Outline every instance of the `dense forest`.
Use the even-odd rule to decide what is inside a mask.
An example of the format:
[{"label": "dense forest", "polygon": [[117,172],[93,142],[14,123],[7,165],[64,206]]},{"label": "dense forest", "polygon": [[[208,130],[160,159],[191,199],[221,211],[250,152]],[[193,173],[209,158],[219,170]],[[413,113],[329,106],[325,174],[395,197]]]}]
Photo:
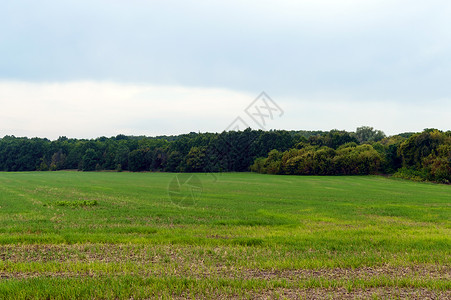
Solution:
[{"label": "dense forest", "polygon": [[66,169],[76,169],[84,171],[109,170],[126,171],[209,172],[251,171],[272,174],[327,175],[395,174],[395,176],[417,180],[427,180],[445,183],[451,182],[451,131],[445,132],[434,129],[427,129],[420,133],[406,133],[388,137],[382,132],[369,127],[360,127],[354,132],[334,130],[328,132],[318,131],[291,131],[277,130],[267,131],[255,130],[233,131],[218,133],[192,133],[175,136],[145,137],[119,135],[111,138],[103,137],[89,140],[61,137],[55,141],[39,138],[23,138],[8,136],[0,139],[0,171],[50,171]]}]

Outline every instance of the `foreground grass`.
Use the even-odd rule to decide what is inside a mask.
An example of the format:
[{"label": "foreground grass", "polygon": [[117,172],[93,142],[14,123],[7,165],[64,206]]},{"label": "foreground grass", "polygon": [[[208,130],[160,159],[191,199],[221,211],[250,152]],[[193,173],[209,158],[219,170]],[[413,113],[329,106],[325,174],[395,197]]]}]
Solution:
[{"label": "foreground grass", "polygon": [[[290,294],[291,297],[300,297],[313,293],[325,296],[334,296],[334,291],[345,285],[346,295],[358,294],[359,289],[366,291],[366,296],[376,297],[382,293],[377,291],[377,287],[390,288],[393,297],[397,291],[404,289],[406,294],[411,297],[427,294],[437,297],[448,297],[447,293],[442,291],[426,291],[418,288],[417,283],[410,280],[393,280],[387,279],[367,281],[349,282],[331,281],[314,279],[298,284],[288,284],[282,280],[256,280],[222,279],[218,278],[193,280],[194,279],[169,277],[165,278],[144,278],[127,276],[119,277],[97,278],[34,278],[21,281],[17,280],[10,280],[0,286],[0,294],[3,298],[26,299],[33,299],[53,298],[57,299],[76,298],[97,298],[101,299],[110,298],[151,298],[156,297],[170,299],[178,297],[189,298],[201,298],[216,299],[220,297],[253,298],[276,298],[290,291],[298,291]],[[417,289],[409,289],[410,285]]]},{"label": "foreground grass", "polygon": [[407,297],[428,297],[428,291],[449,295],[451,274],[450,254],[451,238],[451,186],[393,180],[381,177],[306,177],[245,174],[198,175],[203,190],[193,198],[190,191],[181,191],[188,196],[183,204],[168,197],[168,185],[176,174],[124,173],[34,172],[30,173],[0,173],[0,278],[0,298],[57,297],[68,298],[89,296],[95,298],[201,297],[214,298],[219,296],[254,298],[258,295],[300,297],[306,291],[318,291],[322,296],[342,289],[346,292],[377,289],[365,297],[386,297],[378,290],[407,289]]}]

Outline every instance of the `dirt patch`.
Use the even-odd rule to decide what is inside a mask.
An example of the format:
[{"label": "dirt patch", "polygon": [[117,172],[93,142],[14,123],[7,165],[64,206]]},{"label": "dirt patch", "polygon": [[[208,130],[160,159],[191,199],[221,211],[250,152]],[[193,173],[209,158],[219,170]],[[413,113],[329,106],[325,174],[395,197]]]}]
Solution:
[{"label": "dirt patch", "polygon": [[375,288],[354,290],[350,291],[344,288],[337,288],[333,289],[286,289],[264,290],[245,293],[242,295],[223,295],[214,291],[206,295],[179,295],[174,295],[170,298],[177,299],[213,299],[217,300],[221,299],[255,299],[259,300],[274,299],[300,299],[304,300],[345,299],[407,299],[420,300],[431,299],[444,300],[451,299],[451,293],[448,291],[435,291],[424,289],[420,289],[394,288],[390,289],[384,288]]},{"label": "dirt patch", "polygon": [[282,270],[259,270],[253,269],[243,270],[244,277],[248,278],[271,279],[276,279],[280,278],[296,280],[314,278],[337,279],[356,279],[354,278],[366,279],[378,276],[386,276],[392,278],[414,277],[436,279],[451,280],[451,267],[447,266],[424,265],[422,266],[398,267],[385,266],[373,267],[348,268],[312,269]]},{"label": "dirt patch", "polygon": [[[353,268],[292,269],[263,269],[242,267],[228,259],[227,253],[230,249],[216,249],[204,250],[200,248],[182,248],[175,246],[125,245],[95,244],[79,244],[77,245],[0,245],[0,262],[4,262],[0,274],[0,278],[65,277],[119,276],[124,275],[130,275],[143,277],[162,276],[172,276],[196,279],[210,278],[215,279],[222,278],[229,279],[275,281],[283,280],[293,286],[313,280],[339,281],[342,287],[348,282],[361,280],[386,279],[395,281],[405,279],[412,279],[424,282],[433,280],[446,281],[451,281],[451,265],[422,265],[401,267],[388,265]],[[32,266],[28,267],[28,263],[50,264],[49,269],[44,265],[41,272],[33,272],[37,269]],[[241,255],[240,261],[253,260],[252,253],[237,253],[233,256]],[[18,271],[14,264],[24,265],[26,266]]]},{"label": "dirt patch", "polygon": [[353,290],[352,291],[342,288],[337,288],[335,289],[309,289],[289,290],[285,289],[270,291],[264,291],[264,293],[252,294],[249,298],[256,299],[303,299],[307,300],[326,299],[419,299],[440,299],[442,300],[451,299],[451,292],[447,291],[433,291],[425,289],[407,289],[403,288],[399,289],[395,288],[377,288]]}]

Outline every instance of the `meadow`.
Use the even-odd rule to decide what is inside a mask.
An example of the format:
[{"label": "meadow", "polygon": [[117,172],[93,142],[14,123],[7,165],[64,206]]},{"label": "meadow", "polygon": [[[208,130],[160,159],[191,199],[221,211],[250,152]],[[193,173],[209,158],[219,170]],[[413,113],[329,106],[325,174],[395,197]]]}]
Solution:
[{"label": "meadow", "polygon": [[0,173],[0,299],[62,298],[127,299],[154,298],[317,298],[451,298],[451,186],[407,181],[379,176],[288,176],[247,173],[196,174],[58,171],[40,172]]}]

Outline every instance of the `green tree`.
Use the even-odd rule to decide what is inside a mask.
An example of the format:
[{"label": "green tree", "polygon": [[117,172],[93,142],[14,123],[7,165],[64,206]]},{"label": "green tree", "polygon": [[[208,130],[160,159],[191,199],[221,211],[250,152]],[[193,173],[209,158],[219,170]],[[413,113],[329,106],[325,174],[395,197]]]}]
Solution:
[{"label": "green tree", "polygon": [[82,158],[82,170],[85,171],[94,171],[96,168],[97,163],[98,165],[98,157],[96,152],[94,149],[88,148]]},{"label": "green tree", "polygon": [[417,169],[421,169],[423,160],[432,154],[437,156],[437,149],[441,144],[445,144],[445,140],[449,140],[443,133],[438,130],[434,129],[427,129],[421,133],[417,133],[406,140],[399,146],[398,151],[399,156],[402,158],[402,162],[404,167],[413,167]]},{"label": "green tree", "polygon": [[184,170],[184,166],[183,162],[184,158],[182,154],[180,152],[176,151],[173,151],[169,153],[166,164],[166,169],[164,169],[168,172],[179,172],[183,170]]},{"label": "green tree", "polygon": [[165,149],[161,147],[156,147],[158,148],[155,148],[152,154],[152,169],[155,170],[163,170],[165,167],[166,162],[167,158],[167,154]]},{"label": "green tree", "polygon": [[204,168],[206,160],[206,147],[192,147],[186,158],[186,167],[188,172],[200,172],[204,171]]},{"label": "green tree", "polygon": [[120,143],[116,151],[115,158],[115,164],[116,166],[120,164],[122,170],[128,170],[129,168],[128,163],[129,165],[129,156],[130,150],[124,141],[124,144],[123,141],[125,136],[120,135],[115,139],[119,139]]},{"label": "green tree", "polygon": [[149,149],[138,149],[131,151],[129,155],[129,170],[133,172],[144,171],[149,171],[152,161],[151,153]]},{"label": "green tree", "polygon": [[51,171],[59,170],[63,169],[65,167],[66,157],[66,156],[61,149],[59,151],[54,153],[52,156],[50,167],[49,167]]},{"label": "green tree", "polygon": [[357,139],[360,143],[374,142],[378,142],[386,137],[383,131],[377,130],[376,130],[372,127],[367,126],[357,127],[355,134],[354,134]]}]

